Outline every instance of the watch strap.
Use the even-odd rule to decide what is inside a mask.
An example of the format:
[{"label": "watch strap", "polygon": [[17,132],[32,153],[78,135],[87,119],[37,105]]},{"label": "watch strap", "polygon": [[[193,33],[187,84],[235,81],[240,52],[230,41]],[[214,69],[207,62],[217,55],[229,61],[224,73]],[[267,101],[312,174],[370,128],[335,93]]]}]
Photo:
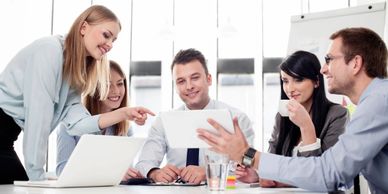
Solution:
[{"label": "watch strap", "polygon": [[246,151],[244,155],[249,157],[250,158],[254,158],[254,156],[256,152],[256,150],[254,148],[250,147],[249,147],[247,151]]}]

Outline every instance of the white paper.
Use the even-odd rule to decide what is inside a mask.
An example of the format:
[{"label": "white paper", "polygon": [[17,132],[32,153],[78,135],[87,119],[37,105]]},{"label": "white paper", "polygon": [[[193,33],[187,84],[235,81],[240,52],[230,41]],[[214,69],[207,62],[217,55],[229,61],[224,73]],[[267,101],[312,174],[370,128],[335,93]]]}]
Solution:
[{"label": "white paper", "polygon": [[202,128],[207,129],[217,134],[217,132],[207,121],[208,117],[216,121],[231,133],[234,133],[233,123],[232,118],[228,110],[224,109],[219,109],[217,110],[199,110],[177,111],[169,111],[160,113],[161,118],[166,135],[169,146],[173,148],[207,148],[210,146],[205,142],[198,138],[197,129]]}]

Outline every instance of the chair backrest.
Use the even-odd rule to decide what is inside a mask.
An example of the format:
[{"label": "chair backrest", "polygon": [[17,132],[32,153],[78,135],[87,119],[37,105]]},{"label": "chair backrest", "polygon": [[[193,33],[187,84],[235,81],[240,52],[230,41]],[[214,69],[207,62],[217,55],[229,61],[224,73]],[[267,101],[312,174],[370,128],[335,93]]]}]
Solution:
[{"label": "chair backrest", "polygon": [[254,59],[252,58],[233,58],[231,59],[218,59],[217,64],[217,74],[254,74]]},{"label": "chair backrest", "polygon": [[132,61],[130,65],[130,77],[133,76],[160,76],[161,74],[161,61]]},{"label": "chair backrest", "polygon": [[273,57],[269,58],[263,58],[263,74],[266,73],[275,73],[279,72],[279,66],[283,60],[283,58],[279,57]]}]

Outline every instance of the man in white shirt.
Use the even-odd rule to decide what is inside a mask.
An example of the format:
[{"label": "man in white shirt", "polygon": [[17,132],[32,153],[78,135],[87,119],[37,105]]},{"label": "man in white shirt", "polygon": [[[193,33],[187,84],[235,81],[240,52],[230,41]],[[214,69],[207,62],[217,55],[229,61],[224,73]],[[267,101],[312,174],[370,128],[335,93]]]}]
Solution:
[{"label": "man in white shirt", "polygon": [[[194,49],[186,49],[177,53],[172,64],[171,69],[177,93],[185,104],[177,109],[180,110],[222,109],[228,109],[233,117],[237,117],[239,121],[242,130],[250,145],[253,143],[254,135],[251,122],[247,115],[236,109],[218,101],[210,99],[208,92],[212,82],[212,78],[208,71],[205,59],[201,52]],[[188,149],[175,149],[171,148],[166,140],[165,132],[160,117],[157,117],[149,132],[149,134],[139,157],[139,161],[135,166],[140,172],[144,176],[151,179],[156,182],[170,182],[175,181],[178,177],[187,182],[197,184],[206,179],[203,154],[203,150],[199,149],[197,165],[188,165],[186,159],[188,155]],[[160,168],[159,167],[165,155],[167,160],[167,165]]]}]

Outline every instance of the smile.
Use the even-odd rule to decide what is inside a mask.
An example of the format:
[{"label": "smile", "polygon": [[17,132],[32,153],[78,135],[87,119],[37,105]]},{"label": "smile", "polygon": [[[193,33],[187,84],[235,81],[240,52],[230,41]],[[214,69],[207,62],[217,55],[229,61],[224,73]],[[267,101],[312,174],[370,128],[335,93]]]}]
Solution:
[{"label": "smile", "polygon": [[297,95],[292,95],[291,98],[295,99],[300,96],[299,94]]},{"label": "smile", "polygon": [[114,97],[108,97],[108,100],[116,102],[116,101],[120,100],[120,96],[116,96]]},{"label": "smile", "polygon": [[109,51],[101,46],[98,47],[99,49],[102,53],[103,54],[107,53]]},{"label": "smile", "polygon": [[198,92],[191,92],[186,94],[186,96],[190,97],[194,97],[200,92],[196,91]]}]

